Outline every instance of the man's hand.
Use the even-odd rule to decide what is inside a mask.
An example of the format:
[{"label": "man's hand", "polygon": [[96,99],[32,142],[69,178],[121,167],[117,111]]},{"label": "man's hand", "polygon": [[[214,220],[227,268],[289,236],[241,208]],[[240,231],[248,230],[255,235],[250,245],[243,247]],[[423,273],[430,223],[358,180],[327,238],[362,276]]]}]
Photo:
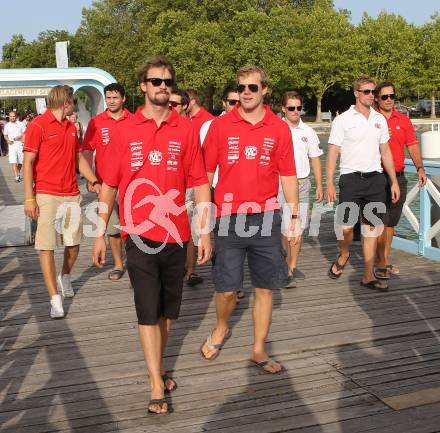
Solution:
[{"label": "man's hand", "polygon": [[425,171],[426,170],[422,167],[418,169],[417,172],[419,180],[419,187],[421,187],[425,186],[427,181],[427,177]]},{"label": "man's hand", "polygon": [[24,207],[24,211],[25,215],[35,220],[38,218],[39,214],[39,208],[37,204],[35,199],[29,201],[25,201]]},{"label": "man's hand", "polygon": [[323,190],[322,186],[317,186],[316,189],[316,200],[317,202],[321,202],[322,201],[324,197]]},{"label": "man's hand", "polygon": [[106,244],[105,240],[103,236],[100,236],[95,239],[93,247],[92,256],[93,264],[101,269],[105,264],[106,248]]},{"label": "man's hand", "polygon": [[336,200],[336,189],[333,183],[327,183],[326,197],[328,202],[331,203],[335,202]]},{"label": "man's hand", "polygon": [[91,192],[95,192],[98,196],[100,194],[102,186],[101,183],[97,183],[93,186],[92,184],[91,187]]},{"label": "man's hand", "polygon": [[197,263],[199,265],[206,263],[211,257],[212,252],[212,248],[210,234],[202,234],[200,237],[198,248],[198,252]]},{"label": "man's hand", "polygon": [[292,218],[288,232],[288,236],[287,237],[288,243],[292,246],[297,245],[300,240],[302,234],[301,229],[301,224],[299,219],[298,217],[296,218]]},{"label": "man's hand", "polygon": [[397,203],[400,197],[400,190],[399,186],[397,182],[393,182],[391,186],[391,195],[392,203]]}]

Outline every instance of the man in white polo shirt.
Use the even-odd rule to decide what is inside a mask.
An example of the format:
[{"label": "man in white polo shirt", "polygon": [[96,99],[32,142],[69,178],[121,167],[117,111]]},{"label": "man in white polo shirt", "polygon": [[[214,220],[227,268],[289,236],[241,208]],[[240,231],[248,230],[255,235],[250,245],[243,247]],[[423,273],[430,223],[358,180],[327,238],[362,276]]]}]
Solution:
[{"label": "man in white polo shirt", "polygon": [[[319,139],[315,131],[301,120],[302,102],[302,97],[297,91],[289,91],[284,93],[282,100],[282,111],[285,115],[285,119],[291,130],[292,138],[294,149],[294,156],[299,187],[299,216],[301,224],[301,232],[307,227],[309,210],[311,182],[309,177],[311,164],[316,184],[316,201],[321,201],[323,197],[322,178],[322,166],[320,157],[323,153],[321,148]],[[287,261],[289,273],[289,277],[286,288],[292,288],[296,287],[296,283],[295,274],[302,241],[302,236],[297,244],[291,246],[287,241],[287,237],[283,235],[283,245],[287,253]],[[280,184],[280,189],[278,197],[279,202],[283,205],[283,210],[286,209],[284,196]],[[284,234],[289,227],[283,227]],[[283,222],[288,222],[288,218],[283,218]]]},{"label": "man in white polo shirt", "polygon": [[338,224],[342,226],[343,239],[339,241],[339,255],[330,267],[328,275],[335,280],[340,277],[349,258],[349,249],[353,236],[353,227],[361,214],[363,239],[364,271],[360,286],[379,291],[388,291],[388,284],[375,279],[373,269],[377,238],[383,230],[382,219],[386,210],[386,191],[387,181],[382,171],[382,165],[389,176],[392,202],[399,200],[400,192],[396,176],[392,154],[388,144],[389,136],[387,122],[383,115],[373,109],[375,85],[373,78],[364,76],[355,81],[354,86],[355,105],[334,120],[329,139],[327,162],[327,197],[329,202],[336,201],[336,190],[334,182],[334,174],[339,153],[341,153],[339,187],[339,204],[336,214]]},{"label": "man in white polo shirt", "polygon": [[13,111],[9,113],[9,122],[5,125],[3,134],[4,134],[5,139],[9,146],[9,162],[12,166],[12,168],[16,182],[20,182],[22,180],[20,174],[23,162],[23,135],[25,131],[25,126],[17,118],[17,113]]}]

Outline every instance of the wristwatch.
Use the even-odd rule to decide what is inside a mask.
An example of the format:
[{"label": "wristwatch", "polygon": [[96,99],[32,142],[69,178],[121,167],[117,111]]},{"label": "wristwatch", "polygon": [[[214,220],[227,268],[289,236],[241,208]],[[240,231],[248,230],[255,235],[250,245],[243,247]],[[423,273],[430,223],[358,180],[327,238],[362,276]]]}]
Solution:
[{"label": "wristwatch", "polygon": [[97,180],[95,181],[90,185],[94,186],[98,184],[99,184],[101,183]]}]

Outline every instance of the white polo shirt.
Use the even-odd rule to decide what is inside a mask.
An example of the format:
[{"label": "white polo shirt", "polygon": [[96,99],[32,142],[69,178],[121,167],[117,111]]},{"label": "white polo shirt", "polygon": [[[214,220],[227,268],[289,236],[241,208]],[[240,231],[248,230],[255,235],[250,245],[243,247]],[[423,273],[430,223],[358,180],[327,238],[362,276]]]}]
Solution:
[{"label": "white polo shirt", "polygon": [[294,154],[297,176],[299,179],[308,177],[310,173],[310,165],[309,158],[318,157],[324,153],[320,147],[320,141],[316,133],[313,128],[306,124],[300,119],[298,126],[294,127],[290,126],[294,150]]},{"label": "white polo shirt", "polygon": [[355,110],[353,105],[348,110],[335,118],[332,124],[329,140],[329,144],[340,146],[341,150],[340,169],[340,174],[345,174],[355,172],[370,172],[375,171],[382,172],[380,145],[389,141],[389,135],[387,122],[384,116],[371,108],[368,119],[362,114]]},{"label": "white polo shirt", "polygon": [[[204,122],[200,130],[200,140],[202,147],[208,131],[210,126],[214,119],[207,120],[209,121]],[[218,180],[218,175],[219,167],[217,166],[213,179],[212,186],[214,188],[216,187]],[[219,116],[225,115],[225,111],[224,110]]]},{"label": "white polo shirt", "polygon": [[22,139],[16,140],[15,141],[15,137],[22,135],[25,131],[25,128],[23,124],[17,120],[17,121],[13,122],[9,122],[5,125],[3,133],[8,136],[8,139],[14,143],[11,144],[22,144]]}]

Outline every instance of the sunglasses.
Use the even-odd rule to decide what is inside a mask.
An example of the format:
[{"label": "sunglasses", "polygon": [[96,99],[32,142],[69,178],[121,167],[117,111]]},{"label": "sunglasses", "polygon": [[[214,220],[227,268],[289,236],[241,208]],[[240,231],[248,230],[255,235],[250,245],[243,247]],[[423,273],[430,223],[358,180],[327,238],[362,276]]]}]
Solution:
[{"label": "sunglasses", "polygon": [[239,101],[234,99],[226,99],[226,101],[229,105],[233,106],[237,104],[238,102],[239,104]]},{"label": "sunglasses", "polygon": [[175,101],[169,101],[169,105],[175,108],[180,105],[184,105],[183,103]]},{"label": "sunglasses", "polygon": [[374,94],[375,90],[376,89],[362,89],[364,90],[358,89],[357,91],[364,94],[365,95],[367,95]]},{"label": "sunglasses", "polygon": [[395,100],[395,94],[383,94],[385,95],[381,95],[380,98],[382,101],[386,101],[388,99]]},{"label": "sunglasses", "polygon": [[164,79],[158,78],[146,78],[145,77],[144,82],[151,82],[151,83],[154,87],[158,87],[162,85],[164,82],[167,87],[172,87],[174,84],[174,80],[171,78]]},{"label": "sunglasses", "polygon": [[299,112],[303,111],[302,110],[302,105],[298,105],[300,106],[290,106],[286,107],[287,110],[291,112],[294,112],[295,110]]},{"label": "sunglasses", "polygon": [[256,84],[239,84],[237,87],[237,89],[238,93],[242,93],[245,91],[246,87],[252,92],[254,93],[258,92],[259,86]]}]

